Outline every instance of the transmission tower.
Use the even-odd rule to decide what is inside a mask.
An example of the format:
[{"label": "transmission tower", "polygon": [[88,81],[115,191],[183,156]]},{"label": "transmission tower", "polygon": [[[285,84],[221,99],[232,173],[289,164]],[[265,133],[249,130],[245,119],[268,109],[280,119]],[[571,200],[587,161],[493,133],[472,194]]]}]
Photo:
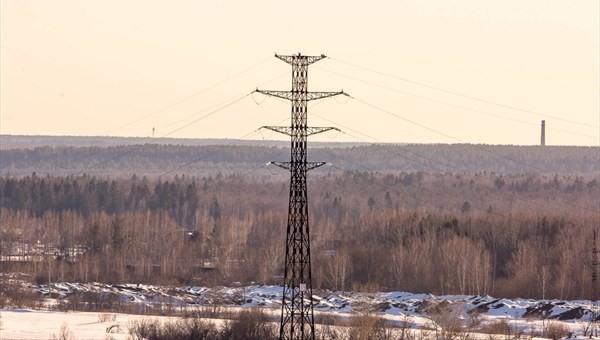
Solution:
[{"label": "transmission tower", "polygon": [[272,162],[272,164],[290,171],[291,176],[287,230],[285,248],[286,248],[281,319],[280,326],[280,339],[314,339],[314,326],[312,292],[309,226],[306,176],[308,171],[324,165],[324,162],[307,162],[307,136],[338,129],[331,127],[307,127],[307,102],[343,94],[343,91],[335,92],[309,92],[307,87],[308,75],[308,66],[326,57],[325,55],[317,56],[305,56],[300,54],[294,55],[276,55],[274,56],[292,66],[292,87],[291,91],[255,90],[259,93],[284,99],[291,101],[291,126],[287,127],[273,126],[262,127],[291,137],[291,162]]}]

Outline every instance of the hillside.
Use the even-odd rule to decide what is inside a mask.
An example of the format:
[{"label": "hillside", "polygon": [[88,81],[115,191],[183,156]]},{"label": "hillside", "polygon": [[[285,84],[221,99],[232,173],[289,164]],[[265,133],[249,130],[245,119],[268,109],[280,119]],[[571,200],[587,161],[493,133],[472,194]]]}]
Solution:
[{"label": "hillside", "polygon": [[[311,148],[311,160],[330,159],[335,165],[316,170],[308,177],[314,288],[363,291],[401,291],[506,297],[578,299],[590,297],[589,269],[593,233],[598,224],[600,201],[600,176],[597,147],[549,147],[462,145],[357,145],[346,147]],[[198,146],[145,144],[107,147],[42,146],[31,149],[2,149],[0,193],[0,270],[30,273],[37,282],[53,281],[162,284],[175,282],[207,285],[254,284],[278,284],[281,280],[286,218],[288,213],[289,173],[263,165],[270,160],[287,160],[289,150],[278,146]]]},{"label": "hillside", "polygon": [[[289,157],[289,150],[286,143],[274,141],[250,141],[158,139],[141,138],[1,136],[0,174],[15,176],[31,175],[34,171],[37,175],[56,175],[85,174],[117,177],[173,175],[206,176],[218,174],[243,174],[248,177],[267,179],[276,171],[263,167],[269,161],[286,161]],[[374,144],[367,145],[314,143],[309,150],[309,160],[326,161],[333,166],[320,168],[315,172],[364,171],[397,172],[405,171],[451,173],[472,173],[489,172],[501,174],[543,173],[550,174],[595,174],[600,172],[600,147],[479,145],[465,144]]]}]

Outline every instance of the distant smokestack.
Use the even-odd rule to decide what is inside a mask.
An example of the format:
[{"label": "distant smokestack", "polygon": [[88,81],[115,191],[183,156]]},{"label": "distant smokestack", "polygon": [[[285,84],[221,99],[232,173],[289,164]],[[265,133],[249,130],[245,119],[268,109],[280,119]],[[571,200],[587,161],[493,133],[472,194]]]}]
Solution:
[{"label": "distant smokestack", "polygon": [[545,146],[545,120],[542,120],[541,125],[541,146]]}]

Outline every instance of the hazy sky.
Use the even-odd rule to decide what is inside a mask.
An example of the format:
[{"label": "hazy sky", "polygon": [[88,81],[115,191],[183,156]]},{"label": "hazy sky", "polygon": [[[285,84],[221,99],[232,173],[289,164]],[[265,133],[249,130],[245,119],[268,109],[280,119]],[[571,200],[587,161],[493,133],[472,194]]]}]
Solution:
[{"label": "hazy sky", "polygon": [[272,54],[325,54],[331,58],[315,63],[309,70],[309,90],[344,90],[356,98],[320,101],[308,111],[310,126],[339,126],[345,134],[327,133],[313,140],[428,143],[539,144],[541,119],[546,119],[548,145],[600,145],[599,0],[472,0],[316,1],[245,1],[1,0],[1,79],[0,134],[151,136],[153,126],[157,137],[284,139],[270,132],[252,133],[261,125],[289,125],[289,103],[255,94],[244,98],[211,115],[207,115],[251,92],[254,88],[290,90],[291,68]]}]

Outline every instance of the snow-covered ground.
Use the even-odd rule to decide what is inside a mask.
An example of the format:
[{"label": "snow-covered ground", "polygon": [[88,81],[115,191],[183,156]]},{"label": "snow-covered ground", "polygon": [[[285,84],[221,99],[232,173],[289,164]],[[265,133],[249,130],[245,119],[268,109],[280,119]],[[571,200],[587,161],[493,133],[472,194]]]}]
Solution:
[{"label": "snow-covered ground", "polygon": [[[39,292],[49,310],[40,311],[28,310],[0,310],[2,325],[0,339],[47,339],[61,332],[61,327],[64,323],[77,339],[105,339],[107,335],[115,339],[127,339],[127,325],[132,321],[149,317],[143,315],[111,313],[115,317],[115,321],[103,321],[100,312],[61,312],[50,309],[78,298],[79,306],[91,310],[104,302],[102,307],[121,308],[125,306],[137,313],[149,312],[167,315],[213,306],[238,309],[252,307],[261,307],[275,316],[280,312],[282,287],[258,285],[232,288],[228,287],[160,286],[131,284],[110,285],[99,283],[54,283],[41,285],[24,284]],[[456,321],[476,332],[487,325],[501,323],[509,327],[512,333],[541,334],[550,324],[563,326],[575,334],[582,335],[584,328],[588,326],[593,311],[598,309],[588,301],[573,301],[514,299],[497,299],[490,296],[466,296],[456,295],[438,296],[400,292],[363,293],[349,292],[314,291],[313,300],[316,318],[327,315],[342,319],[349,319],[354,315],[367,312],[387,319],[390,327],[407,327],[414,330],[439,330],[447,323]],[[111,327],[114,334],[105,332]],[[158,316],[164,320],[168,316]]]},{"label": "snow-covered ground", "polygon": [[[487,295],[482,296],[452,295],[436,296],[429,294],[416,294],[404,292],[387,292],[371,293],[349,292],[335,292],[323,290],[315,290],[313,296],[314,311],[324,311],[350,313],[355,312],[373,312],[385,315],[430,314],[432,309],[446,308],[446,305],[453,306],[460,305],[464,310],[462,314],[510,317],[554,319],[564,321],[570,320],[589,321],[592,311],[599,311],[589,300],[570,301],[519,299],[497,299]],[[282,286],[258,285],[239,287],[216,287],[212,288],[193,286],[163,286],[132,284],[74,283],[52,283],[54,284],[27,285],[39,292],[48,300],[67,300],[77,293],[94,293],[100,295],[111,294],[118,297],[120,302],[126,302],[143,307],[170,304],[178,307],[187,306],[210,305],[252,307],[280,307],[282,296]]]},{"label": "snow-covered ground", "polygon": [[[146,317],[139,315],[117,314],[109,314],[114,316],[114,321],[100,321],[100,314],[88,312],[70,312],[19,310],[2,310],[0,312],[2,323],[2,327],[0,331],[0,339],[43,339],[47,340],[53,337],[60,339],[62,335],[70,334],[72,339],[131,339],[127,328],[134,320],[141,320]],[[166,317],[153,317],[163,320],[169,319]]]},{"label": "snow-covered ground", "polygon": [[[0,339],[45,339],[58,338],[67,334],[73,339],[131,339],[129,332],[129,327],[133,322],[143,320],[148,318],[163,321],[173,320],[178,317],[151,316],[117,313],[104,314],[112,317],[102,322],[102,313],[86,312],[67,312],[23,310],[0,310],[2,325],[0,332]],[[411,327],[406,331],[414,334],[415,338],[436,339],[440,333],[433,330],[434,324],[428,317],[413,315],[387,317],[397,322],[407,322]],[[545,326],[545,321],[539,320],[528,320],[517,318],[507,318],[508,322],[511,328],[512,339],[515,333],[521,333],[523,338],[529,339],[538,338],[530,334],[540,334]],[[568,322],[555,321],[564,325],[575,335],[582,337],[583,330],[587,325],[582,321]],[[475,329],[464,331],[472,339],[490,339],[489,335],[480,333]],[[222,326],[223,320],[213,319],[209,321]],[[498,321],[493,317],[484,319],[488,322]],[[506,334],[499,334],[501,339],[506,338]]]}]

